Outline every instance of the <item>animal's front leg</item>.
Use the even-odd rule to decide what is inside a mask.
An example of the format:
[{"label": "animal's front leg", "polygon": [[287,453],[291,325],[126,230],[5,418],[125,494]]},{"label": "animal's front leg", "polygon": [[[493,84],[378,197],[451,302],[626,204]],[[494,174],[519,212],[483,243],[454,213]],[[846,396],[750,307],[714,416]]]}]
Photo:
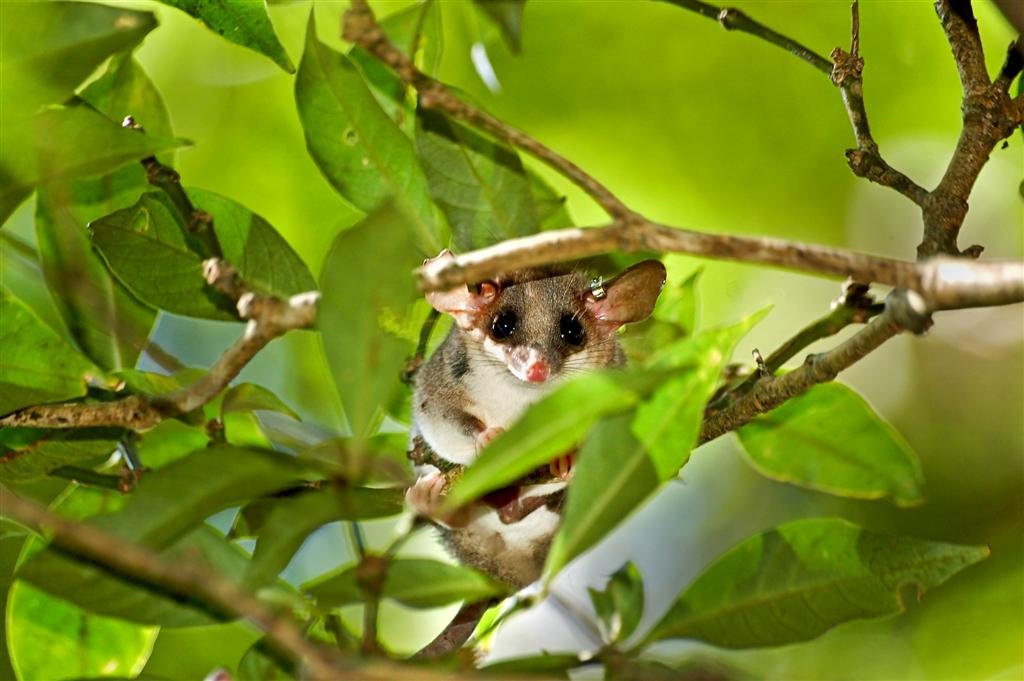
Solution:
[{"label": "animal's front leg", "polygon": [[436,470],[420,476],[412,486],[406,491],[405,498],[407,504],[419,515],[451,527],[463,527],[469,522],[470,516],[469,507],[464,507],[453,512],[442,511],[445,497],[444,490],[446,479],[440,471]]},{"label": "animal's front leg", "polygon": [[477,450],[478,452],[482,450],[492,441],[501,434],[505,432],[503,428],[497,427],[484,427],[478,431],[475,438]]}]

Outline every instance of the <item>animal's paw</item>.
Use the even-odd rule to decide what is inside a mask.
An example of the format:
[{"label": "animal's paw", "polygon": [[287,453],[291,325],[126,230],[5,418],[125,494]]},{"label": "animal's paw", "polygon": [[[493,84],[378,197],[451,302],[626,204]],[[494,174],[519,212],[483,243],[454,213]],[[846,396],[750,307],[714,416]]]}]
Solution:
[{"label": "animal's paw", "polygon": [[573,472],[573,467],[576,454],[575,449],[558,457],[549,464],[549,470],[553,476],[566,481],[571,479]]},{"label": "animal's paw", "polygon": [[505,432],[503,428],[497,427],[491,427],[483,430],[476,435],[476,447],[478,452],[482,450],[492,441],[501,434]]},{"label": "animal's paw", "polygon": [[420,477],[405,493],[405,501],[417,514],[433,520],[441,522],[451,527],[462,527],[468,523],[469,518],[468,509],[460,509],[452,513],[442,511],[445,497],[444,490],[446,479],[439,471],[434,471]]}]

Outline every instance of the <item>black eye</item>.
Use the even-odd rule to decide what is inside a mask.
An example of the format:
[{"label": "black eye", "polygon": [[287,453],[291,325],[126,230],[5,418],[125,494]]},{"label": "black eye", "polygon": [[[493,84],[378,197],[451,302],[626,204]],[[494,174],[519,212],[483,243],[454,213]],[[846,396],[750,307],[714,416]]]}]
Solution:
[{"label": "black eye", "polygon": [[573,316],[568,314],[562,316],[560,322],[560,335],[563,341],[572,346],[579,346],[583,345],[585,338],[585,333],[583,328],[579,321]]},{"label": "black eye", "polygon": [[506,310],[497,313],[493,319],[491,325],[491,337],[495,340],[501,341],[510,337],[514,332],[516,328],[517,318],[514,312]]}]

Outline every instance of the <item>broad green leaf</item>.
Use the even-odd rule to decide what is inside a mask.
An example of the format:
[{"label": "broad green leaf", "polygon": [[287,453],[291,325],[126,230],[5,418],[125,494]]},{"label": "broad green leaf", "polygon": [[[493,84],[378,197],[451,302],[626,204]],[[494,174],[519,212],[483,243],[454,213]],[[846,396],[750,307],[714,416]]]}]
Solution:
[{"label": "broad green leaf", "polygon": [[509,675],[518,676],[535,674],[541,675],[545,678],[568,678],[567,671],[586,663],[578,655],[570,654],[551,654],[545,653],[534,656],[502,659],[479,668],[484,675],[491,676]]},{"label": "broad green leaf", "polygon": [[99,375],[99,370],[83,356],[68,345],[49,327],[4,289],[0,289],[0,414],[6,414],[22,407],[49,402],[55,402],[83,396],[86,392],[88,379]]},{"label": "broad green leaf", "polygon": [[655,366],[688,366],[661,384],[651,397],[637,408],[633,426],[634,435],[646,448],[661,480],[667,480],[675,476],[688,459],[698,437],[706,403],[717,387],[721,373],[738,342],[765,314],[762,310],[735,325],[709,330],[691,338],[686,338],[664,349],[650,361]]},{"label": "broad green leaf", "polygon": [[[58,429],[48,430],[29,428],[5,428],[0,431],[0,481],[14,481],[32,479],[46,474],[64,465],[94,465],[107,459],[114,451],[123,432],[119,429],[109,428]],[[18,432],[22,437],[29,436],[32,440],[14,445],[9,440],[13,432]]]},{"label": "broad green leaf", "polygon": [[859,395],[837,382],[814,386],[804,394],[757,418],[739,430],[738,435],[747,458],[758,471],[770,478],[846,497],[874,499],[889,496],[899,505],[913,505],[923,501],[921,487],[923,480],[917,457],[906,442],[890,425],[883,421]]},{"label": "broad green leaf", "polygon": [[525,6],[526,0],[474,0],[475,5],[479,8],[496,23],[509,47],[513,52],[518,54],[521,50],[521,29],[522,17]]},{"label": "broad green leaf", "polygon": [[918,598],[964,568],[989,556],[988,547],[958,545],[915,538],[874,533],[836,518],[798,520],[746,540],[719,558],[686,590],[647,637],[647,643],[668,638],[692,638],[723,647],[738,648],[782,645],[814,638],[835,626],[849,620],[903,612],[908,587],[915,587]]},{"label": "broad green leaf", "polygon": [[259,385],[251,383],[244,383],[233,386],[225,393],[221,402],[221,415],[233,412],[246,412],[256,410],[273,411],[288,415],[297,420],[301,420],[298,414],[284,403],[279,397],[269,390]]},{"label": "broad green leaf", "polygon": [[283,46],[278,39],[263,2],[251,0],[159,0],[164,4],[180,9],[200,21],[215,33],[232,42],[267,56],[288,73],[295,73],[295,68]]},{"label": "broad green leaf", "polygon": [[653,315],[656,319],[674,325],[679,331],[681,336],[691,336],[695,334],[698,318],[699,305],[698,294],[698,286],[700,278],[703,272],[703,268],[698,268],[684,280],[677,285],[668,286],[660,295],[654,310]]},{"label": "broad green leaf", "polygon": [[[89,241],[86,225],[92,220],[131,205],[148,186],[144,169],[134,160],[109,174],[99,177],[67,180],[39,188],[36,209],[36,233],[42,267],[48,284],[76,343],[92,360],[105,369],[132,367],[145,344],[155,319],[155,311],[134,298],[121,283],[112,277]],[[112,57],[105,73],[82,92],[80,98],[113,121],[120,122],[128,113],[144,125],[148,134],[169,138],[172,134],[168,115],[158,91],[129,52]]]},{"label": "broad green leaf", "polygon": [[0,101],[0,110],[5,126],[15,117],[33,113],[42,105],[62,103],[72,95],[76,86],[113,54],[127,49],[139,43],[157,24],[151,13],[89,3],[69,2],[5,2],[0,10],[0,81],[3,85]]},{"label": "broad green leaf", "polygon": [[[0,611],[6,614],[9,601],[10,592],[15,580],[13,575],[17,560],[24,544],[28,537],[27,531],[19,531],[11,524],[4,521],[0,535]],[[0,678],[7,679],[16,679],[10,655],[10,644],[0,646]],[[0,640],[9,642],[10,638],[6,615],[0,618]]]},{"label": "broad green leaf", "polygon": [[[157,629],[89,613],[69,602],[50,595],[22,581],[18,581],[11,590],[7,618],[10,628],[3,647],[10,650],[19,675],[10,679],[62,679],[72,675],[86,677],[98,676],[105,672],[130,677],[142,670],[157,635]],[[55,507],[63,516],[79,519],[119,507],[125,497],[112,491],[72,487],[55,501]],[[43,539],[34,535],[20,552],[15,550],[9,559],[23,562],[25,558],[43,547]]]},{"label": "broad green leaf", "polygon": [[483,247],[505,239],[531,234],[540,230],[532,200],[531,188],[518,155],[514,150],[449,119],[440,112],[422,109],[417,114],[416,151],[427,177],[431,195],[445,214],[451,227],[454,245],[461,252]]},{"label": "broad green leaf", "polygon": [[400,490],[351,487],[340,487],[306,491],[293,496],[271,501],[269,510],[259,529],[259,536],[246,577],[246,583],[254,587],[261,586],[274,579],[287,565],[309,535],[319,527],[333,521],[367,519],[396,515],[404,509]]},{"label": "broad green leaf", "polygon": [[332,50],[317,39],[314,16],[311,12],[305,49],[296,80],[296,100],[310,154],[324,175],[340,194],[355,206],[368,213],[373,211],[389,200],[397,202],[407,214],[408,230],[414,237],[423,255],[436,255],[448,241],[447,228],[439,218],[431,201],[425,176],[417,161],[412,143],[376,101],[355,65],[345,55]]},{"label": "broad green leaf", "polygon": [[[35,587],[75,605],[91,613],[142,624],[153,624],[165,627],[187,627],[211,624],[226,619],[226,613],[211,612],[196,602],[191,602],[116,576],[91,563],[78,561],[47,549],[29,559],[18,571],[18,578]],[[200,560],[221,575],[235,581],[240,581],[248,563],[245,551],[227,540],[211,526],[201,526],[193,530],[160,554],[169,563]]]},{"label": "broad green leaf", "polygon": [[[114,274],[140,299],[155,307],[179,314],[214,319],[236,319],[233,302],[207,285],[202,274],[202,257],[190,247],[184,220],[167,195],[157,190],[141,195],[136,204],[89,223],[93,242]],[[189,194],[196,206],[211,214],[214,220],[213,227],[225,259],[237,268],[244,281],[258,291],[285,297],[315,288],[315,281],[299,257],[276,231],[261,217],[229,199],[204,190],[190,189]]]},{"label": "broad green leaf", "polygon": [[136,204],[89,223],[92,241],[118,279],[137,297],[150,305],[173,313],[204,318],[228,320],[235,318],[232,301],[207,286],[202,271],[202,258],[191,250],[186,242],[184,222],[171,201],[164,192],[152,191],[141,196]]},{"label": "broad green leaf", "polygon": [[359,438],[371,435],[382,407],[388,404],[402,387],[399,377],[405,358],[412,353],[413,344],[386,332],[381,323],[385,316],[400,319],[407,317],[409,307],[418,296],[409,273],[423,260],[406,232],[404,215],[389,205],[371,214],[361,222],[338,235],[326,257],[321,276],[322,301],[318,318],[325,353],[353,435]]},{"label": "broad green leaf", "polygon": [[142,434],[135,444],[137,457],[147,468],[158,469],[185,457],[191,453],[206,447],[209,443],[209,436],[201,426],[191,426],[173,418],[163,421],[153,428]]},{"label": "broad green leaf", "polygon": [[194,204],[211,215],[214,220],[214,229],[225,259],[239,270],[245,282],[260,292],[285,297],[316,289],[316,281],[303,261],[282,236],[263,218],[233,200],[210,191],[190,187],[187,192]]},{"label": "broad green leaf", "polygon": [[81,101],[77,100],[64,107],[46,109],[31,117],[15,121],[0,128],[0,144],[4,149],[4,156],[0,166],[0,223],[5,219],[36,184],[61,183],[70,178],[98,175],[111,171],[131,161],[136,161],[159,152],[186,145],[186,141],[124,128]]},{"label": "broad green leaf", "polygon": [[614,643],[624,640],[632,634],[642,617],[644,604],[644,593],[642,577],[634,563],[627,562],[609,578],[608,582],[603,590],[587,589],[601,625],[607,642]]},{"label": "broad green leaf", "polygon": [[[449,564],[427,559],[398,559],[390,562],[383,587],[383,596],[415,608],[433,608],[460,601],[474,602],[506,594],[506,588],[480,572],[466,566]],[[351,567],[339,573],[323,577],[303,586],[302,590],[317,599],[320,607],[329,608],[362,601],[362,596],[356,577],[356,567]]]},{"label": "broad green leaf", "polygon": [[561,525],[552,543],[545,566],[545,579],[550,580],[574,558],[595,544],[619,524],[655,490],[661,482],[650,456],[631,431],[633,412],[625,412],[600,421],[587,437],[580,451],[567,497]]},{"label": "broad green leaf", "polygon": [[586,374],[560,386],[528,409],[516,423],[492,442],[464,472],[448,494],[446,503],[455,508],[514,481],[574,447],[581,441],[594,422],[604,415],[628,409],[639,401],[642,395],[657,378],[653,375],[627,371],[611,371]]},{"label": "broad green leaf", "polygon": [[530,185],[532,200],[541,230],[550,230],[574,226],[574,222],[569,214],[566,196],[555,191],[546,180],[534,171],[528,168],[526,172]]}]

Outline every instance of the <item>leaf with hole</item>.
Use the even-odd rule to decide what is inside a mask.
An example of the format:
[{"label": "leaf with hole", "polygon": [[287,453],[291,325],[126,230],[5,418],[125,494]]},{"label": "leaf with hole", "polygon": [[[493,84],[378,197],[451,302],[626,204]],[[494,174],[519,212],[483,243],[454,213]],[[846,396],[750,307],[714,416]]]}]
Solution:
[{"label": "leaf with hole", "polygon": [[782,645],[813,639],[833,627],[853,619],[875,617],[904,611],[908,588],[915,590],[917,598],[969,566],[987,557],[990,551],[985,546],[967,546],[872,532],[836,518],[819,518],[791,522],[742,542],[712,563],[678,599],[645,639],[647,643],[670,638],[690,638],[730,649]]},{"label": "leaf with hole", "polygon": [[746,459],[762,474],[773,479],[845,497],[872,499],[890,497],[900,506],[922,503],[922,473],[916,456],[904,439],[888,424],[883,421],[860,396],[847,387],[837,383],[827,383],[813,387],[804,394],[757,418],[737,431]]},{"label": "leaf with hole", "polygon": [[358,68],[343,54],[333,51],[316,37],[315,21],[311,12],[305,49],[296,80],[296,100],[309,152],[325,177],[344,198],[368,214],[389,201],[397,202],[407,214],[407,235],[412,235],[423,256],[435,256],[448,242],[448,232],[431,200],[426,178],[416,158],[412,143],[378,103],[364,81]]},{"label": "leaf with hole", "polygon": [[286,51],[279,41],[269,17],[264,3],[251,0],[158,0],[164,4],[180,9],[200,21],[215,33],[236,44],[248,48],[269,58],[288,73],[295,73],[295,68]]}]

